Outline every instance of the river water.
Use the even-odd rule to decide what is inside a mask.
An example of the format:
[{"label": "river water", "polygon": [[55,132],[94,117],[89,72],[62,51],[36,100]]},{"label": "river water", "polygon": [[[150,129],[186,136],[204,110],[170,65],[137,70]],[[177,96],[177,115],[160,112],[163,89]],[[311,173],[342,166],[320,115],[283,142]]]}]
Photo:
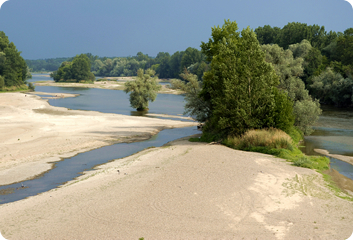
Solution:
[{"label": "river water", "polygon": [[[332,106],[321,106],[323,112],[314,128],[315,132],[309,136],[305,136],[303,145],[301,149],[306,155],[320,155],[313,150],[315,149],[325,149],[331,154],[336,154],[346,156],[353,156],[353,109],[348,109],[336,108]],[[352,179],[353,181],[353,166],[343,161],[341,161],[335,158],[329,157],[331,162],[331,168],[335,169],[343,175]]]},{"label": "river water", "polygon": [[[184,137],[200,133],[196,127],[185,127],[187,128],[167,129],[162,131],[148,140],[140,142],[114,144],[82,153],[70,158],[62,159],[62,161],[56,162],[53,169],[34,179],[0,187],[0,204],[16,201],[44,192],[57,187],[81,175],[83,171],[92,170],[95,166],[106,163],[112,160],[126,157],[149,147],[159,147],[171,141]],[[70,88],[43,86],[37,86],[35,90],[39,92],[60,93],[68,93],[81,94],[77,97],[73,98],[49,99],[49,103],[53,106],[64,107],[74,109],[96,111],[107,113],[115,113],[129,115],[137,115],[135,110],[129,106],[129,96],[122,91],[117,90],[78,88]],[[177,117],[182,116],[184,108],[184,96],[165,94],[159,94],[155,102],[151,103],[148,113],[175,115]],[[51,80],[46,74],[34,74],[30,82]]]}]

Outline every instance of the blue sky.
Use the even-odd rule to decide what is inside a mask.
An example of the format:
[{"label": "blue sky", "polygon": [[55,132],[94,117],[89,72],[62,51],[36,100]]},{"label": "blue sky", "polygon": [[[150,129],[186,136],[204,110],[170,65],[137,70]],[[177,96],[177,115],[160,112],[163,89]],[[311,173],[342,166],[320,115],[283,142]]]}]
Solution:
[{"label": "blue sky", "polygon": [[348,28],[353,27],[353,10],[351,5],[343,0],[212,0],[179,0],[175,1],[161,0],[9,0],[3,4],[0,10],[0,28],[17,47],[24,59],[34,59],[60,57],[69,57],[88,52],[100,56],[134,56],[140,51],[151,56],[156,56],[158,52],[168,52],[172,54],[177,51],[182,51],[189,47],[199,48],[201,41],[207,41],[211,34],[211,27],[223,24],[225,18],[237,22],[240,30],[249,26],[253,29],[266,25],[282,27],[289,22],[299,22],[311,25],[316,24],[324,26],[327,31],[333,30],[342,32]]}]

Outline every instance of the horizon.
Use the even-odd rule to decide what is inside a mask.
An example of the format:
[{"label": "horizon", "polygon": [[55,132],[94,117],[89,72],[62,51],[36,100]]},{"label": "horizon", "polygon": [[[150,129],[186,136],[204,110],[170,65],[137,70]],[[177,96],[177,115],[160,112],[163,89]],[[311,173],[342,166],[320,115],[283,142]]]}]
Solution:
[{"label": "horizon", "polygon": [[195,0],[189,1],[167,2],[160,0],[149,2],[134,0],[128,2],[108,0],[99,2],[92,0],[59,0],[48,1],[42,0],[9,0],[2,5],[0,11],[0,28],[16,46],[25,60],[32,60],[56,58],[69,58],[84,53],[88,53],[107,58],[134,56],[139,52],[155,57],[159,52],[167,52],[171,55],[178,51],[183,51],[189,47],[200,49],[201,42],[207,42],[211,35],[211,28],[215,26],[222,26],[226,18],[237,22],[239,31],[248,26],[254,30],[265,25],[281,28],[292,21],[314,25],[324,26],[326,31],[342,32],[352,26],[353,20],[353,13],[352,6],[346,0],[326,0],[318,2],[313,0],[286,1],[274,0],[266,1],[254,0],[250,2],[223,0],[216,2],[203,2]]}]

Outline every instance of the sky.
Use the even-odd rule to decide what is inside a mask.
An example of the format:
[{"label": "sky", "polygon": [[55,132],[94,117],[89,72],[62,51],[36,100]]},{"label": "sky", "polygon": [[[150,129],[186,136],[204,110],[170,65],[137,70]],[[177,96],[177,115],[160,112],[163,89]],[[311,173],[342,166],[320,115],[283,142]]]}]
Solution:
[{"label": "sky", "polygon": [[0,31],[3,31],[21,52],[21,56],[26,59],[40,59],[62,57],[71,57],[83,53],[89,53],[103,57],[119,57],[134,56],[139,52],[155,57],[159,52],[168,52],[172,54],[177,51],[183,51],[189,47],[200,49],[201,42],[207,42],[211,35],[211,27],[216,26],[222,26],[225,19],[238,22],[239,31],[248,26],[254,30],[260,26],[268,25],[281,28],[290,22],[298,22],[313,25],[325,26],[326,31],[337,31],[342,32],[348,28],[353,27],[353,9],[349,2],[341,0],[216,0],[83,0],[9,0],[0,7]]}]

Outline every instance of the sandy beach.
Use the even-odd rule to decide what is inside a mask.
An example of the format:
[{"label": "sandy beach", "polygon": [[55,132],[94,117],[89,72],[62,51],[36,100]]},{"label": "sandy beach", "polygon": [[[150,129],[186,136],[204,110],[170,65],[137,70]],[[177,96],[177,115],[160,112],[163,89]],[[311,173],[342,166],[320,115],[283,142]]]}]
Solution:
[{"label": "sandy beach", "polygon": [[[180,139],[162,147],[147,149],[128,157],[116,160],[100,166],[69,182],[59,188],[16,202],[0,205],[0,231],[6,239],[138,239],[234,239],[346,239],[353,233],[353,202],[335,196],[324,181],[321,175],[312,170],[292,166],[284,160],[263,154],[234,150],[218,144],[193,143],[185,139]],[[76,111],[53,107],[36,96],[30,96],[18,93],[0,94],[1,123],[0,154],[0,181],[19,181],[19,175],[30,169],[27,165],[34,164],[33,171],[37,171],[41,165],[46,166],[49,158],[57,159],[61,156],[74,154],[114,142],[146,138],[163,128],[172,127],[180,127],[190,123],[168,120],[133,117],[84,111]],[[20,169],[11,175],[11,169]]]}]

